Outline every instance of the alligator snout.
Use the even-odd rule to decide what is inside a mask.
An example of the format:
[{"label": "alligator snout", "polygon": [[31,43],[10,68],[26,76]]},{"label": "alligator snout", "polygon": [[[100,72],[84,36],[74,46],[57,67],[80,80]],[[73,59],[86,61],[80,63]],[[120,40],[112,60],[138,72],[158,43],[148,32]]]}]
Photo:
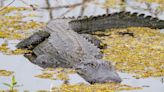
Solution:
[{"label": "alligator snout", "polygon": [[116,79],[113,81],[120,83],[122,82],[122,79],[120,77]]},{"label": "alligator snout", "polygon": [[[96,80],[99,80],[98,83],[103,83],[112,82],[121,83],[122,80],[121,79],[117,72],[112,70],[113,71],[105,70],[104,69],[104,73],[99,71],[98,70],[97,76],[96,78],[95,76]],[[96,82],[97,82],[98,81],[96,81]]]},{"label": "alligator snout", "polygon": [[[120,83],[122,81],[120,77],[114,68],[114,66],[110,63],[107,61],[105,61],[98,59],[94,61],[87,60],[83,63],[82,63],[79,65],[78,66],[80,72],[77,73],[79,74],[86,80],[90,83],[92,84],[95,83],[100,83],[115,82]],[[87,63],[88,62],[90,63]]]},{"label": "alligator snout", "polygon": [[122,80],[119,75],[115,72],[115,75],[111,77],[112,76],[108,77],[107,77],[106,81],[107,80],[106,82],[112,82],[121,83],[122,81]]}]

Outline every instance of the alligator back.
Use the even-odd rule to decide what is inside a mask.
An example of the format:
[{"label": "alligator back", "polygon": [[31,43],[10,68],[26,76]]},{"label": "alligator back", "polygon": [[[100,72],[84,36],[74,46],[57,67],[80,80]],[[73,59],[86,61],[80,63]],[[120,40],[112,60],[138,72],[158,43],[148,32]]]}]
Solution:
[{"label": "alligator back", "polygon": [[[88,40],[78,34],[71,29],[69,27],[68,22],[71,20],[69,19],[56,19],[54,20],[50,22],[49,22],[45,29],[45,30],[50,32],[51,31],[53,36],[51,36],[51,39],[50,37],[52,43],[56,45],[54,46],[59,46],[57,47],[63,50],[67,50],[65,52],[69,53],[71,56],[71,54],[84,55],[89,55],[93,56],[97,58],[101,58],[100,50],[93,44],[89,42],[88,41]],[[78,57],[79,56],[73,55],[74,56]],[[61,42],[62,40],[63,42],[63,43]]]}]

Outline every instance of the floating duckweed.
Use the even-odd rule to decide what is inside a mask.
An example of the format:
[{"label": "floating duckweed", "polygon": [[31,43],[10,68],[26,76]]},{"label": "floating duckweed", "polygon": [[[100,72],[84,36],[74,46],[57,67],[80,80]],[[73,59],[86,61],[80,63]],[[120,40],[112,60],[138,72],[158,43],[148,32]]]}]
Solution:
[{"label": "floating duckweed", "polygon": [[8,53],[9,51],[9,49],[6,43],[4,43],[0,45],[0,51],[3,53]]},{"label": "floating duckweed", "polygon": [[5,42],[1,44],[0,47],[0,51],[4,54],[11,55],[15,55],[27,53],[31,53],[33,51],[29,50],[21,49],[12,50],[9,48],[7,43]]},{"label": "floating duckweed", "polygon": [[65,81],[69,80],[68,74],[61,72],[58,74],[57,73],[57,78],[61,80],[65,80]]},{"label": "floating duckweed", "polygon": [[[25,32],[22,31],[34,29],[38,29],[44,26],[44,23],[40,22],[38,22],[30,20],[24,21],[25,18],[29,18],[33,16],[30,16],[26,15],[28,16],[23,15],[22,11],[23,12],[29,10],[27,11],[32,11],[28,8],[22,7],[16,7],[10,6],[12,7],[8,7],[1,11],[0,16],[1,14],[0,21],[0,38],[16,39],[21,39],[25,38]],[[18,11],[20,12],[18,14],[13,12]],[[13,15],[10,15],[11,14]]]},{"label": "floating duckweed", "polygon": [[58,87],[54,87],[50,90],[53,92],[114,92],[124,90],[138,90],[142,88],[138,87],[132,87],[128,85],[123,84],[111,83],[107,83],[103,84],[93,84],[95,85],[80,84],[75,85],[63,84],[62,86]]},{"label": "floating duckweed", "polygon": [[27,50],[23,49],[25,50],[21,49],[18,49],[10,51],[11,54],[14,55],[27,53],[32,53],[32,51],[31,50]]},{"label": "floating duckweed", "polygon": [[47,72],[34,76],[36,77],[45,79],[49,79],[54,80],[53,74],[54,75],[53,73],[48,73]]},{"label": "floating duckweed", "polygon": [[15,72],[4,70],[0,70],[0,76],[9,76],[13,74]]},{"label": "floating duckweed", "polygon": [[118,70],[122,72],[132,73],[136,73],[134,77],[138,78],[145,77],[143,78],[147,77],[154,76],[152,77],[164,76],[164,34],[163,34],[159,32],[161,31],[148,28],[144,28],[138,27],[139,28],[131,27],[131,28],[123,29],[117,29],[107,30],[104,32],[98,32],[94,33],[97,35],[104,34],[108,34],[108,36],[99,37],[103,42],[104,43],[108,45],[108,48],[101,51],[105,54],[105,55],[104,59],[107,60],[111,61],[116,64],[115,65],[117,69]]},{"label": "floating duckweed", "polygon": [[[15,40],[20,40],[25,38],[30,35],[31,31],[33,30],[42,28],[44,25],[45,24],[41,22],[37,22],[32,20],[28,20],[28,18],[32,18],[34,16],[24,15],[23,12],[26,11],[31,11],[31,9],[30,8],[22,7],[18,7],[11,6],[7,7],[0,12],[1,17],[0,18],[0,38],[5,38],[3,39],[11,40],[11,39],[13,40],[17,39]],[[27,53],[27,51],[23,50],[10,50],[10,49],[7,45],[3,46],[3,43],[0,47],[0,52],[2,52],[4,54],[20,54]]]},{"label": "floating duckweed", "polygon": [[[51,79],[52,80],[57,79],[65,81],[68,81],[69,79],[68,74],[76,73],[75,72],[75,70],[70,69],[58,68],[54,69],[50,68],[47,68],[42,70],[42,74],[34,76],[36,77],[46,79]],[[56,76],[55,78],[53,77]]]}]

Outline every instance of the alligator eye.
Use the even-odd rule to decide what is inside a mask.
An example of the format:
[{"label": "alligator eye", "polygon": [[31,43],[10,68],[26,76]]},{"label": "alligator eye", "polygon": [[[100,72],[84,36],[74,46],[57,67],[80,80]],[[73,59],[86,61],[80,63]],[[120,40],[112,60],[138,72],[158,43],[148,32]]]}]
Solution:
[{"label": "alligator eye", "polygon": [[92,63],[89,65],[94,66],[94,64]]},{"label": "alligator eye", "polygon": [[45,65],[47,63],[44,61],[40,63],[44,64],[42,65]]},{"label": "alligator eye", "polygon": [[96,65],[92,63],[88,64],[92,67],[96,68]]}]

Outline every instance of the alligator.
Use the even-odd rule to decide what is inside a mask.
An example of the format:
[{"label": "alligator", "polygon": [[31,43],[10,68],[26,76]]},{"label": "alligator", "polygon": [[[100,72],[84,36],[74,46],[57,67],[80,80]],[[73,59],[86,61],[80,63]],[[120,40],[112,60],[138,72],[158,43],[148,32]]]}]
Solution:
[{"label": "alligator", "polygon": [[35,33],[31,36],[18,43],[17,48],[20,49],[28,49],[32,50],[32,53],[25,53],[24,56],[31,62],[43,68],[51,67],[52,68],[62,67],[65,68],[72,68],[76,70],[78,74],[88,82],[92,84],[95,83],[118,82],[121,82],[121,79],[111,62],[103,60],[102,57],[102,53],[100,53],[100,49],[96,46],[99,44],[99,40],[96,39],[90,35],[86,34],[87,33],[91,33],[97,31],[114,28],[123,28],[135,26],[136,27],[145,27],[156,28],[160,29],[164,28],[164,21],[159,19],[150,17],[151,16],[144,17],[144,15],[143,14],[139,15],[136,13],[131,14],[124,12],[120,12],[122,13],[117,13],[106,15],[99,16],[95,17],[86,18],[77,18],[79,19],[71,18],[60,18],[52,20],[51,20],[43,30]]}]

